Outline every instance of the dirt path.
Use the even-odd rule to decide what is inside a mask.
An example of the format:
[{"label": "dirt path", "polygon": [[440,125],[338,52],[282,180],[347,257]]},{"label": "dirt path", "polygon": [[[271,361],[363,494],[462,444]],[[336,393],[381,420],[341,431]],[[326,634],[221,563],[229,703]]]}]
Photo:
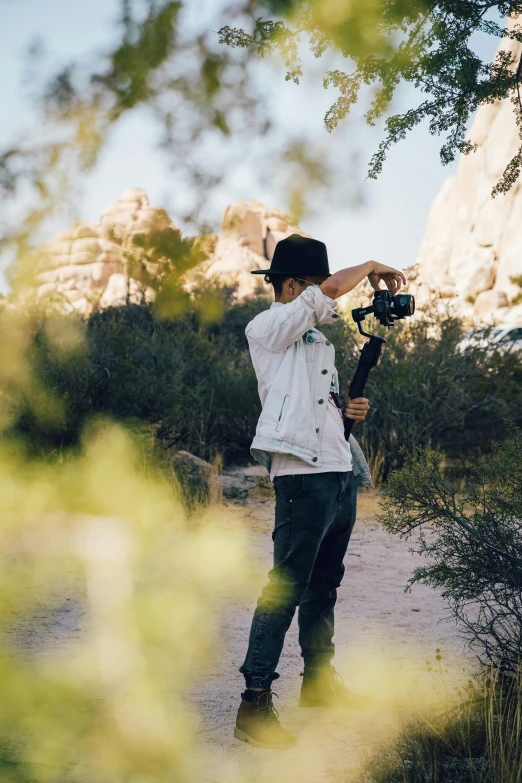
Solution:
[{"label": "dirt path", "polygon": [[[360,493],[358,518],[346,560],[347,569],[336,606],[336,666],[351,689],[372,696],[377,706],[363,713],[297,709],[302,663],[298,649],[296,619],[290,628],[278,670],[281,677],[274,685],[283,724],[298,735],[298,747],[282,752],[256,749],[233,738],[233,728],[244,682],[238,671],[245,654],[253,607],[271,566],[273,511],[270,482],[255,468],[223,476],[226,512],[230,528],[247,532],[253,567],[248,593],[242,600],[225,593],[219,596],[219,641],[206,672],[196,672],[197,684],[191,691],[191,702],[201,721],[197,740],[200,749],[193,783],[351,783],[362,756],[373,742],[391,730],[398,721],[397,705],[421,703],[431,698],[435,679],[427,670],[426,660],[433,660],[438,647],[447,661],[452,661],[450,677],[463,677],[469,664],[455,626],[442,620],[448,614],[441,597],[426,587],[417,587],[409,594],[403,589],[419,558],[409,553],[409,543],[385,533],[375,520],[377,504],[374,494]],[[87,618],[83,605],[72,592],[12,628],[11,645],[22,653],[55,654],[73,642],[81,645]]]},{"label": "dirt path", "polygon": [[[278,670],[282,678],[274,683],[283,724],[298,734],[296,749],[280,752],[256,749],[233,738],[232,731],[244,681],[238,670],[244,658],[254,600],[239,602],[223,595],[221,643],[215,654],[212,671],[208,672],[191,697],[203,720],[198,738],[201,744],[202,778],[207,783],[226,780],[244,783],[313,783],[350,781],[370,743],[384,734],[397,722],[397,705],[431,699],[433,687],[439,687],[440,679],[427,671],[427,660],[434,661],[436,648],[442,651],[444,661],[452,661],[446,681],[463,676],[468,666],[462,642],[453,623],[442,620],[449,614],[440,596],[425,586],[415,587],[411,593],[404,593],[404,587],[419,558],[409,552],[409,543],[387,534],[375,521],[376,498],[366,493],[360,497],[358,518],[346,560],[347,569],[336,606],[336,665],[350,688],[376,698],[376,707],[364,713],[332,712],[320,709],[301,710],[296,707],[302,667],[297,640],[297,624],[295,618],[289,631]],[[273,502],[248,501],[243,507],[229,505],[230,525],[246,526],[251,544],[252,559],[262,567],[253,594],[262,589],[271,561]]]}]

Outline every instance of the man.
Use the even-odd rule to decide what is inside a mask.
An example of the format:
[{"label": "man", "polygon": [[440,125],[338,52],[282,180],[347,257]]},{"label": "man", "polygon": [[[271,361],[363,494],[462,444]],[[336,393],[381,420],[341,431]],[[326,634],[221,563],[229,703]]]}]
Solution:
[{"label": "man", "polygon": [[[250,453],[269,470],[275,492],[274,563],[254,613],[246,658],[240,670],[247,680],[233,735],[258,747],[283,749],[295,746],[295,737],[280,725],[270,690],[285,638],[297,606],[298,610],[299,641],[304,668],[299,706],[357,706],[362,699],[346,689],[333,666],[334,604],[344,572],[343,561],[355,521],[357,485],[371,486],[371,476],[356,440],[345,441],[334,347],[314,325],[336,322],[335,300],[355,288],[366,276],[376,290],[382,280],[394,295],[406,281],[403,273],[372,261],[330,274],[325,244],[295,234],[277,243],[270,269],[254,271],[273,284],[275,300],[269,309],[257,315],[245,328],[257,380],[262,409]],[[370,405],[366,398],[351,400],[346,396],[344,415],[356,421],[364,420]]]}]

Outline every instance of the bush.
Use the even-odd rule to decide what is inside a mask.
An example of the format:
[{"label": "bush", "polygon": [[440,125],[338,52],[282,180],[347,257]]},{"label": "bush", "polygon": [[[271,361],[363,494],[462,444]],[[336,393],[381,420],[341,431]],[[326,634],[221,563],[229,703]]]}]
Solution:
[{"label": "bush", "polygon": [[377,749],[365,766],[359,783],[521,783],[522,766],[522,432],[513,428],[505,441],[493,444],[491,453],[478,459],[464,493],[458,495],[445,479],[441,470],[444,454],[419,445],[410,453],[404,448],[401,453],[402,468],[390,473],[382,491],[384,497],[380,521],[389,532],[407,536],[417,532],[412,549],[426,558],[427,563],[415,570],[409,584],[421,582],[439,590],[448,602],[455,617],[482,665],[480,677],[455,706],[427,714],[419,712],[406,720],[397,738]]},{"label": "bush", "polygon": [[[260,409],[256,380],[244,332],[246,324],[270,303],[265,295],[240,304],[232,304],[227,289],[199,290],[177,300],[178,292],[170,291],[182,314],[172,319],[160,318],[155,307],[131,305],[95,313],[85,324],[79,317],[51,315],[35,318],[34,336],[29,348],[32,390],[14,391],[12,431],[23,434],[34,449],[47,450],[75,447],[86,419],[103,413],[119,420],[150,425],[168,448],[185,449],[207,461],[220,454],[225,461],[247,461]],[[404,458],[398,447],[428,444],[444,453],[446,458],[471,462],[489,450],[492,442],[506,436],[504,416],[522,424],[522,361],[515,355],[501,355],[476,347],[461,353],[455,349],[464,329],[457,319],[428,312],[416,320],[400,322],[384,334],[388,341],[378,368],[371,372],[366,392],[372,406],[366,421],[355,428],[377,482],[385,480],[391,470],[401,467]],[[350,318],[322,329],[336,346],[338,367],[342,384],[353,376],[358,358],[358,339]],[[71,347],[64,335],[83,332],[84,338]],[[216,298],[223,312],[216,317]],[[213,310],[215,320],[207,320]]]},{"label": "bush", "polygon": [[[266,303],[261,300],[228,308],[218,323],[206,324],[195,305],[175,320],[160,320],[150,306],[130,305],[94,313],[86,324],[72,316],[48,316],[39,321],[29,349],[33,391],[31,395],[11,389],[15,414],[10,433],[23,434],[33,448],[46,451],[76,446],[87,418],[107,413],[116,420],[154,425],[157,437],[168,447],[185,449],[206,460],[213,459],[218,452],[228,461],[248,457],[250,444],[260,410],[256,379],[249,358],[244,326]],[[72,351],[62,350],[56,336],[84,327],[84,338]],[[41,407],[34,403],[37,390],[55,402],[56,415],[41,416]]]},{"label": "bush", "polygon": [[[492,443],[507,436],[506,418],[522,426],[522,361],[515,353],[501,354],[476,345],[463,352],[456,349],[464,331],[462,323],[454,317],[436,312],[432,306],[419,317],[397,322],[394,328],[386,330],[380,327],[376,331],[387,340],[379,365],[370,374],[365,394],[370,399],[371,409],[364,423],[356,427],[354,434],[358,438],[370,462],[375,481],[384,481],[390,472],[403,464],[404,455],[418,445],[428,445],[444,454],[446,458],[470,465],[482,454],[488,452]],[[330,333],[338,351],[337,364],[343,383],[353,376],[359,353],[352,331],[346,329],[342,333],[334,329]],[[406,452],[398,451],[402,445]]]},{"label": "bush", "polygon": [[384,501],[380,520],[389,532],[410,535],[413,531],[421,530],[413,548],[428,559],[427,564],[415,570],[411,583],[422,582],[441,591],[468,638],[470,645],[485,666],[513,675],[518,672],[522,658],[522,434],[517,430],[508,440],[494,446],[492,453],[479,461],[466,492],[458,497],[444,480],[440,470],[442,454],[420,447],[407,459],[402,469],[391,474],[383,489]]}]

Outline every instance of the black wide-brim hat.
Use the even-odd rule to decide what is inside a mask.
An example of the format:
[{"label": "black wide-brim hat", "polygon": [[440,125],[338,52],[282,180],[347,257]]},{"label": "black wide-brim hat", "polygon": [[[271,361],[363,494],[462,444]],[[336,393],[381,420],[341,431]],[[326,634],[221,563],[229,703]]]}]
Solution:
[{"label": "black wide-brim hat", "polygon": [[307,275],[323,276],[327,277],[331,276],[329,269],[328,259],[326,246],[323,242],[296,234],[292,234],[288,237],[279,241],[276,245],[270,268],[263,270],[255,270],[250,273],[255,274],[281,275],[295,277],[300,277]]}]

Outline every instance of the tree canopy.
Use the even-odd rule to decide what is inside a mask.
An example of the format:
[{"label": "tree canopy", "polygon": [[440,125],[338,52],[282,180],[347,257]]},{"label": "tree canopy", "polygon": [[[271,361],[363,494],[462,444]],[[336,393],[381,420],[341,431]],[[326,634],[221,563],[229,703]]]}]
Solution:
[{"label": "tree canopy", "polygon": [[[327,112],[324,120],[326,129],[331,132],[348,114],[359,98],[364,84],[374,88],[373,98],[365,116],[370,125],[388,114],[397,86],[408,81],[427,96],[420,104],[386,118],[384,138],[370,162],[368,175],[375,179],[381,171],[388,150],[418,124],[427,119],[431,134],[445,136],[440,153],[443,165],[453,161],[458,153],[470,154],[476,147],[465,137],[470,118],[480,105],[511,97],[515,104],[516,121],[519,126],[522,109],[519,90],[522,62],[518,43],[522,43],[522,26],[514,18],[522,12],[521,1],[501,2],[489,0],[370,0],[266,0],[249,11],[252,22],[249,29],[227,25],[219,30],[220,42],[255,53],[261,57],[278,51],[286,67],[286,79],[298,83],[303,73],[299,42],[305,37],[314,56],[320,58],[332,47],[349,61],[350,69],[325,70],[323,83],[325,88],[334,87],[339,95]],[[492,62],[483,62],[473,49],[473,37],[477,32],[508,40],[508,45],[500,48]],[[518,177],[522,163],[521,147],[494,188],[493,195],[507,191]],[[255,15],[268,10],[279,16],[274,20]]]}]

